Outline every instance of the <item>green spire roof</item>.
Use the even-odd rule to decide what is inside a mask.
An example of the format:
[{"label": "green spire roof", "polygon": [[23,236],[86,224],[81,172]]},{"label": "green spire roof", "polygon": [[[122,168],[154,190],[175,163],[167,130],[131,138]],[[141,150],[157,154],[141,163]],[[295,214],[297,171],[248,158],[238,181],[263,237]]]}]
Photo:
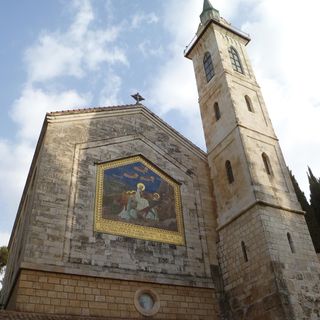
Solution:
[{"label": "green spire roof", "polygon": [[212,5],[209,0],[204,0],[203,8],[203,12],[205,11],[214,9]]},{"label": "green spire roof", "polygon": [[215,9],[212,5],[209,0],[204,0],[203,6],[203,10],[200,16],[200,17],[201,22],[203,25],[211,19],[219,20],[220,18],[219,11]]}]

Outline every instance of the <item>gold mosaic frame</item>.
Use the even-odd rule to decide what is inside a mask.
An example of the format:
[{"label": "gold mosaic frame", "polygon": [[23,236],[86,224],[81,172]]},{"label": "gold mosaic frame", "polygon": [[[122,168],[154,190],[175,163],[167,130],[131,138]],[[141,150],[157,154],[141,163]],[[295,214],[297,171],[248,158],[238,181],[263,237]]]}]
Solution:
[{"label": "gold mosaic frame", "polygon": [[[149,162],[141,155],[131,157],[112,161],[98,165],[97,169],[96,194],[94,228],[95,231],[105,233],[122,236],[173,244],[180,245],[185,245],[183,222],[181,200],[180,191],[180,187],[178,183]],[[115,168],[134,163],[136,162],[140,162],[173,187],[174,193],[175,209],[178,232],[157,228],[138,225],[126,222],[112,220],[103,218],[102,213],[104,182],[104,174],[105,170]]]}]

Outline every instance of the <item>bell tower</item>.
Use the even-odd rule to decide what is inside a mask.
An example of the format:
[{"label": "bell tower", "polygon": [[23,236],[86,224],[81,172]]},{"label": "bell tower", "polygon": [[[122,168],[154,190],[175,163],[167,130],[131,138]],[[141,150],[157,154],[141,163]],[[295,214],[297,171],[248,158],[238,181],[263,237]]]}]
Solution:
[{"label": "bell tower", "polygon": [[193,61],[199,97],[199,101],[207,149],[208,161],[217,204],[217,213],[219,240],[219,263],[223,279],[225,293],[228,299],[233,319],[315,319],[320,317],[320,285],[319,281],[320,265],[314,250],[305,219],[295,195],[285,162],[259,87],[246,51],[246,46],[250,40],[248,35],[236,29],[219,15],[219,11],[214,8],[209,0],[204,0],[203,11],[200,16],[201,21],[196,36],[185,52],[185,56]]}]

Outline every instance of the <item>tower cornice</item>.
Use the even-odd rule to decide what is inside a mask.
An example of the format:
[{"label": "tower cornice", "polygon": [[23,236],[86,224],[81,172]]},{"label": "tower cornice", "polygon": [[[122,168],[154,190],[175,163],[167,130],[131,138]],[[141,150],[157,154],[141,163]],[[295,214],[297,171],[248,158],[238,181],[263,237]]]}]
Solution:
[{"label": "tower cornice", "polygon": [[209,27],[212,23],[213,24],[217,25],[238,36],[246,41],[245,44],[246,46],[251,40],[251,39],[248,34],[245,33],[239,30],[238,30],[231,26],[228,26],[216,20],[212,19],[210,19],[202,30],[199,35],[196,36],[186,48],[184,52],[184,56],[189,59],[191,59],[190,56],[191,51],[192,51],[198,42]]}]

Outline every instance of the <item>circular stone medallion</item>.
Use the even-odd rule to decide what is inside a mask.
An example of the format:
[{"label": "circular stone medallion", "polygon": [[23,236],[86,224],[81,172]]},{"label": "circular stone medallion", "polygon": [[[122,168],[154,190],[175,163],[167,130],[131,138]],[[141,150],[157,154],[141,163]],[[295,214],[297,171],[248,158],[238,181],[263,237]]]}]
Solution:
[{"label": "circular stone medallion", "polygon": [[136,291],[134,301],[135,306],[138,312],[139,312],[145,316],[151,316],[157,313],[160,307],[160,302],[158,294],[153,290],[148,288],[141,288]]}]

